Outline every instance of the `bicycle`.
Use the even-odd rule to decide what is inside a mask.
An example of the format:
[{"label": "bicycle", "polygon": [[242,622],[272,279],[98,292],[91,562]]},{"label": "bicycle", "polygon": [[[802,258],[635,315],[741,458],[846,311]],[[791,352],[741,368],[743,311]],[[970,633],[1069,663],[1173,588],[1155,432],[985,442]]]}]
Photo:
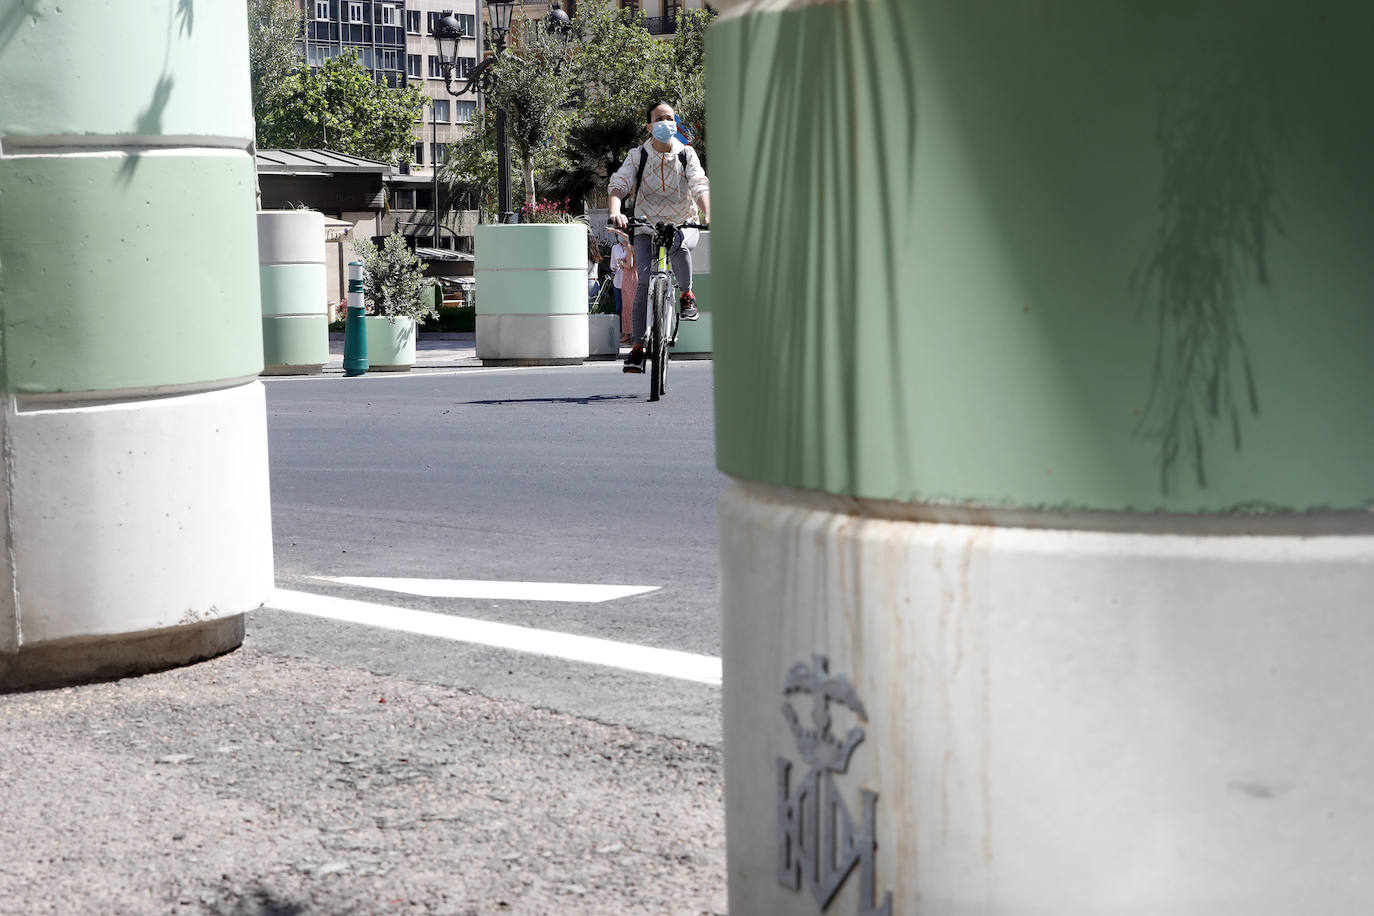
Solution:
[{"label": "bicycle", "polygon": [[653,232],[651,249],[655,253],[650,276],[646,309],[645,358],[649,366],[647,372],[650,378],[650,401],[657,401],[666,391],[666,374],[669,357],[668,350],[676,342],[679,319],[672,300],[673,281],[668,265],[668,253],[679,229],[709,229],[706,225],[694,223],[675,224],[662,222],[653,225],[641,217],[628,217],[628,228],[651,228]]}]

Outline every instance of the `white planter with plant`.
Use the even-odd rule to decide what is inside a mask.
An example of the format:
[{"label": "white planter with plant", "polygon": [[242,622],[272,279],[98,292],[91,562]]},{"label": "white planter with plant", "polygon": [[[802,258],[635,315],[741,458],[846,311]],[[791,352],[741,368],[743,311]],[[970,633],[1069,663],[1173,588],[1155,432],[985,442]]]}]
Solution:
[{"label": "white planter with plant", "polygon": [[369,371],[409,371],[415,363],[417,325],[438,314],[434,306],[433,281],[423,275],[425,264],[406,244],[404,237],[393,231],[380,249],[367,239],[356,239],[353,246],[363,261],[364,299],[367,311],[366,325]]}]

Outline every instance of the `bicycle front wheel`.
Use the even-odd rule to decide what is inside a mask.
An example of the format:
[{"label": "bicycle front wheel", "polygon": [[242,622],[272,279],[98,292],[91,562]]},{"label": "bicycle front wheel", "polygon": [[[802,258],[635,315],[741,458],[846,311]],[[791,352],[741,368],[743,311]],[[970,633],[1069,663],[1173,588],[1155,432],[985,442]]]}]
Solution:
[{"label": "bicycle front wheel", "polygon": [[647,375],[649,380],[649,401],[657,401],[660,396],[660,374],[661,350],[660,343],[664,337],[661,319],[661,301],[666,299],[666,279],[655,275],[650,281],[649,293],[646,311],[647,326],[646,330],[645,351]]},{"label": "bicycle front wheel", "polygon": [[669,358],[669,348],[672,332],[671,324],[673,319],[670,290],[668,284],[665,282],[660,285],[660,296],[656,304],[655,324],[656,328],[656,340],[655,344],[656,356],[654,374],[656,389],[659,395],[666,394],[666,375]]}]

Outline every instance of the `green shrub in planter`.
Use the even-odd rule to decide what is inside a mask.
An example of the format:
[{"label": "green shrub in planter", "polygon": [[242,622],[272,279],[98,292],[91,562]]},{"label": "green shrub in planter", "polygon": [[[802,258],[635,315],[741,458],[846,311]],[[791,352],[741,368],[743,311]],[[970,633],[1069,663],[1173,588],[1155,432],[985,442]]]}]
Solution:
[{"label": "green shrub in planter", "polygon": [[413,319],[417,324],[439,316],[435,306],[434,281],[424,276],[425,263],[407,246],[404,236],[395,230],[380,248],[367,239],[355,239],[354,248],[363,261],[364,299],[368,314],[375,317],[385,317],[393,320],[405,318]]}]

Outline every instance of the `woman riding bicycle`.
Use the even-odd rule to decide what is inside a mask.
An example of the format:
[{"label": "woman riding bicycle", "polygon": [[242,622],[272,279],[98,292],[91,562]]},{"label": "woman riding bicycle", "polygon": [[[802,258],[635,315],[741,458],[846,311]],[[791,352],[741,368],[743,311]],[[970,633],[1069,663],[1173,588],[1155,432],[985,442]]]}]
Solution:
[{"label": "woman riding bicycle", "polygon": [[[676,138],[677,126],[673,109],[668,103],[657,103],[648,108],[648,141],[630,152],[609,183],[609,221],[618,228],[627,229],[628,220],[621,203],[628,198],[630,212],[652,224],[663,222],[679,224],[697,221],[710,224],[709,182],[696,152]],[[678,232],[669,259],[680,294],[680,318],[695,321],[698,315],[692,290],[691,252],[698,240],[697,230],[689,229]],[[634,346],[625,361],[625,372],[643,372],[647,301],[650,270],[640,270],[632,308],[632,337]],[[636,263],[643,265],[651,263],[651,233],[632,233]]]}]

